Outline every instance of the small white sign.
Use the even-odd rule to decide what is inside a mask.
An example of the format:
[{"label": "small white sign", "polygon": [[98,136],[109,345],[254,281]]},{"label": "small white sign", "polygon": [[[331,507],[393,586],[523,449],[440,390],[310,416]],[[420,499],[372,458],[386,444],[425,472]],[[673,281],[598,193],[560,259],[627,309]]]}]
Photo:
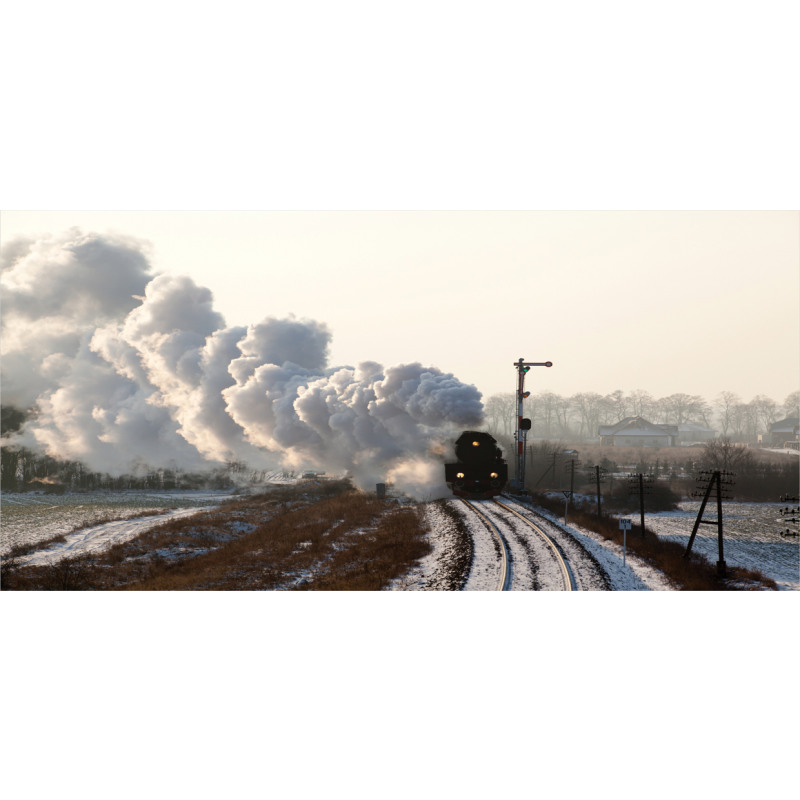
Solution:
[{"label": "small white sign", "polygon": [[626,545],[627,533],[631,528],[631,518],[619,518],[619,527],[623,532],[623,565],[626,565],[626,551],[627,549]]}]

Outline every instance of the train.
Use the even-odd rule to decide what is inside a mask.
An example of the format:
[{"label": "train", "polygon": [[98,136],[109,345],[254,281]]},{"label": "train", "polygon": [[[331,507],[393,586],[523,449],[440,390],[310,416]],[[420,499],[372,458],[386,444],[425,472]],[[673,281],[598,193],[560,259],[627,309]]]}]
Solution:
[{"label": "train", "polygon": [[484,499],[499,495],[507,484],[508,478],[508,467],[494,437],[485,432],[464,431],[455,442],[455,462],[445,463],[445,481],[456,496],[477,499]]}]

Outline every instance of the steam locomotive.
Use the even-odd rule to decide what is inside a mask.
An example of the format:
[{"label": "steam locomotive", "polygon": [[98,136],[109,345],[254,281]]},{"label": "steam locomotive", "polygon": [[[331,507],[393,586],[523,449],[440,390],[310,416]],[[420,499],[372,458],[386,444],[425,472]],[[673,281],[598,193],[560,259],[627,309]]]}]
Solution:
[{"label": "steam locomotive", "polygon": [[445,480],[456,496],[474,498],[488,498],[500,494],[508,479],[508,467],[494,438],[486,432],[464,431],[456,441],[455,446],[456,463],[445,463]]}]

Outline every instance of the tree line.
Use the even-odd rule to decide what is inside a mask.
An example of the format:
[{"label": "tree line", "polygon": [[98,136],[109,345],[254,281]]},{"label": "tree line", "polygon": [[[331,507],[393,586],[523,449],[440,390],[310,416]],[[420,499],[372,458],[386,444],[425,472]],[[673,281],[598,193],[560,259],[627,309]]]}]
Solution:
[{"label": "tree line", "polygon": [[[658,398],[641,389],[626,393],[618,390],[606,395],[593,392],[580,392],[568,397],[545,391],[532,396],[525,401],[524,412],[532,424],[530,435],[536,438],[580,440],[597,438],[600,425],[613,425],[628,417],[639,416],[655,424],[695,424],[718,431],[720,437],[743,443],[755,443],[759,434],[768,432],[770,425],[784,418],[797,416],[800,403],[800,392],[796,391],[787,396],[782,404],[760,393],[747,402],[734,392],[721,392],[711,404],[701,396],[678,393]],[[517,400],[515,392],[493,394],[484,404],[487,426],[495,435],[510,436],[516,428]]]}]

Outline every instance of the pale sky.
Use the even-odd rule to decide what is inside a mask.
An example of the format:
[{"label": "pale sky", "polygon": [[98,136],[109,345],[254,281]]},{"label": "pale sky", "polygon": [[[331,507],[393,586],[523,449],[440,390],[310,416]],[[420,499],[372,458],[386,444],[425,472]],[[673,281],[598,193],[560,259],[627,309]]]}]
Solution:
[{"label": "pale sky", "polygon": [[745,401],[763,393],[780,402],[797,387],[800,358],[800,214],[792,211],[564,212],[353,212],[3,211],[0,217],[0,239],[60,233],[73,226],[100,233],[111,231],[150,241],[154,271],[188,275],[213,291],[216,307],[230,325],[254,324],[269,316],[293,315],[325,322],[332,330],[331,365],[352,365],[368,359],[388,365],[418,361],[452,373],[489,395],[515,389],[514,360],[553,361],[553,368],[532,370],[526,389],[564,394],[643,389],[658,397],[681,391],[711,400],[724,389],[739,393]]}]

